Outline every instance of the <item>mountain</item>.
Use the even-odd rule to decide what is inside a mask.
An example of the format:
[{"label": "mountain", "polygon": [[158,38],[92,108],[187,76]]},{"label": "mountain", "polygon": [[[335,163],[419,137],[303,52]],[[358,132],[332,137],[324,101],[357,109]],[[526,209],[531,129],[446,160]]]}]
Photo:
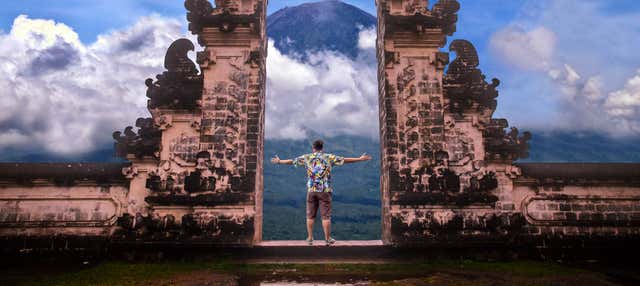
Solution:
[{"label": "mountain", "polygon": [[101,146],[94,151],[78,154],[68,155],[43,152],[34,152],[26,153],[21,150],[3,150],[0,153],[0,162],[46,162],[50,163],[57,162],[110,162],[115,163],[120,162],[124,162],[123,160],[114,156],[113,145],[108,145],[106,146]]},{"label": "mountain", "polygon": [[552,131],[532,130],[533,136],[529,143],[530,147],[530,157],[519,162],[640,162],[640,137],[612,137],[591,131],[591,132]]},{"label": "mountain", "polygon": [[357,57],[359,33],[362,29],[374,27],[376,23],[376,18],[356,7],[336,0],[308,3],[293,7],[288,7],[277,11],[267,17],[267,31],[268,37],[274,40],[276,48],[287,55],[298,55],[304,58],[306,53],[312,51],[328,50],[342,53],[352,58]]}]

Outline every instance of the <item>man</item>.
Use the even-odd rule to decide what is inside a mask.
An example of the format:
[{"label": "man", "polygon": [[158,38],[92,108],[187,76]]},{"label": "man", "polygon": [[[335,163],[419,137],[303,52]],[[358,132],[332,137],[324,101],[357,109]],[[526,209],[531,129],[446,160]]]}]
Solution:
[{"label": "man", "polygon": [[275,164],[284,164],[298,166],[304,166],[307,172],[308,181],[307,182],[307,228],[308,234],[307,241],[309,245],[313,245],[313,228],[314,222],[318,208],[320,208],[323,228],[325,236],[325,240],[327,247],[336,241],[330,236],[331,224],[331,204],[332,200],[331,196],[332,192],[331,183],[331,167],[343,165],[345,163],[352,163],[370,160],[371,156],[364,154],[357,158],[346,158],[332,154],[323,153],[323,140],[315,140],[312,145],[312,153],[303,155],[291,160],[281,160],[277,155],[270,161]]}]

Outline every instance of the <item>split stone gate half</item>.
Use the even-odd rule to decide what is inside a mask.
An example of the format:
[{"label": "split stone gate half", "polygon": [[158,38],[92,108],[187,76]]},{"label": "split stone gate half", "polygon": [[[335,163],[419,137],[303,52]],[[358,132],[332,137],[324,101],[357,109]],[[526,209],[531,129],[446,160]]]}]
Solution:
[{"label": "split stone gate half", "polygon": [[[162,243],[170,242],[252,246],[262,240],[263,152],[267,42],[265,30],[266,0],[219,0],[214,7],[208,0],[185,0],[190,31],[195,34],[204,50],[197,53],[198,68],[186,55],[196,48],[189,40],[179,39],[169,47],[165,60],[166,72],[146,81],[150,118],[139,118],[135,126],[113,133],[117,155],[129,159],[128,164],[40,164],[0,163],[0,234],[5,248],[25,248],[28,242],[42,242],[45,247],[61,247],[93,241]],[[455,0],[440,0],[430,9],[425,0],[378,0],[378,54],[381,155],[382,241],[388,245],[421,245],[441,242],[465,244],[487,242],[508,244],[577,241],[582,245],[640,238],[640,164],[594,164],[538,163],[514,164],[515,160],[528,156],[528,144],[531,134],[508,128],[507,120],[492,118],[497,102],[499,80],[488,81],[479,69],[479,60],[473,44],[464,40],[447,40],[455,33],[459,3]],[[455,52],[455,59],[442,50],[448,44],[449,51]]]}]

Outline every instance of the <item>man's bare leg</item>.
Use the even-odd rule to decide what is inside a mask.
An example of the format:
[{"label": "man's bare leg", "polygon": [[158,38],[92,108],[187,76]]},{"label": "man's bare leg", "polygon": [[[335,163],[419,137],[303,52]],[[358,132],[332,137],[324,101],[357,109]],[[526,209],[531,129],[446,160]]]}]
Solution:
[{"label": "man's bare leg", "polygon": [[313,238],[313,233],[314,219],[307,219],[307,226],[308,236],[307,240],[312,240]]},{"label": "man's bare leg", "polygon": [[330,239],[331,229],[331,220],[324,220],[323,218],[322,223],[322,224],[325,236],[325,240],[327,241]]}]

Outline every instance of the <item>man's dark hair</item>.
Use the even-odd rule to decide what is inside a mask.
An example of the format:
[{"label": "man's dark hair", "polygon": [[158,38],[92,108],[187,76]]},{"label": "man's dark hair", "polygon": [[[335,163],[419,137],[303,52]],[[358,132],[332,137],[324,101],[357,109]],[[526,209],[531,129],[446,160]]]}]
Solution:
[{"label": "man's dark hair", "polygon": [[323,141],[319,139],[315,140],[312,144],[313,149],[318,150],[316,151],[321,151],[323,148]]}]

